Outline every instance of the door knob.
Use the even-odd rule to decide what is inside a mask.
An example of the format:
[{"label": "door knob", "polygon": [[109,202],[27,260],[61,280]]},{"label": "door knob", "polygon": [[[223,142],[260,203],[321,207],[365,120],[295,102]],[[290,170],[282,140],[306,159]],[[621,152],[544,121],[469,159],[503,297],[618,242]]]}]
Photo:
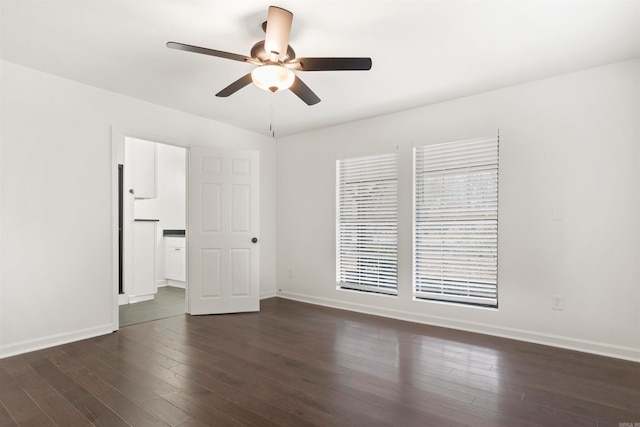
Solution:
[{"label": "door knob", "polygon": [[253,243],[257,243],[258,242],[258,238],[254,237],[251,239],[252,244]]}]

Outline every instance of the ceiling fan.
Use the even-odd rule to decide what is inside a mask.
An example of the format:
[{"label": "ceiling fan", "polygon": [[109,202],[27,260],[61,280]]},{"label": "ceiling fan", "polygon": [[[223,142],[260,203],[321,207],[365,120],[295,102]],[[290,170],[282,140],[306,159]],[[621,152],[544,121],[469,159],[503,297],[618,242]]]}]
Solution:
[{"label": "ceiling fan", "polygon": [[288,44],[293,16],[291,12],[275,6],[269,6],[267,21],[262,24],[266,39],[258,42],[251,48],[250,57],[242,55],[175,42],[168,42],[166,47],[234,60],[259,65],[254,70],[234,82],[215,95],[219,97],[227,97],[253,82],[260,88],[273,92],[289,89],[309,106],[319,103],[321,99],[292,71],[330,71],[353,70],[371,70],[372,60],[366,57],[350,58],[322,57],[296,58],[294,50]]}]

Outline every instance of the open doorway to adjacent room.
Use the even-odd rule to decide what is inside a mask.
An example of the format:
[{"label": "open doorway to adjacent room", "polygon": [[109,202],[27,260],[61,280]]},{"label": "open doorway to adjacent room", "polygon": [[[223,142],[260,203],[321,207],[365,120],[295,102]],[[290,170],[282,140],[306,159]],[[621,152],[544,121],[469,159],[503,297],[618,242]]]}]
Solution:
[{"label": "open doorway to adjacent room", "polygon": [[119,265],[118,269],[119,285],[118,306],[120,327],[183,314],[186,310],[186,200],[187,152],[186,148],[126,136],[118,149],[118,200]]}]

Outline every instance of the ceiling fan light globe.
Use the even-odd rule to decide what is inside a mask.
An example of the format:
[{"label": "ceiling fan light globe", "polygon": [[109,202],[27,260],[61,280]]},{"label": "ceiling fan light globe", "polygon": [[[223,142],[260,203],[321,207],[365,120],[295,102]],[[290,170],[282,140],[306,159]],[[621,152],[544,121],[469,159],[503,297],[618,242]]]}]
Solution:
[{"label": "ceiling fan light globe", "polygon": [[277,65],[263,65],[253,70],[251,74],[252,81],[260,88],[271,92],[277,92],[283,90],[289,89],[292,85],[295,79],[295,74],[290,69]]}]

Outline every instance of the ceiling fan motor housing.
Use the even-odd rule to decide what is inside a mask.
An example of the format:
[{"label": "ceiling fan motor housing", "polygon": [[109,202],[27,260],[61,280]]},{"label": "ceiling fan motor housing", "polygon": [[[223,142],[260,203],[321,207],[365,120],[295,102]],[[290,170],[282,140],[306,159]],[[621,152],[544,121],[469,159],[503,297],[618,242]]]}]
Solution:
[{"label": "ceiling fan motor housing", "polygon": [[[263,62],[267,62],[270,61],[271,56],[269,52],[266,52],[265,45],[265,40],[256,43],[252,48],[250,53],[251,57],[259,60]],[[286,62],[295,59],[295,53],[291,46],[287,44],[287,51],[285,55],[281,57],[280,62]]]}]

